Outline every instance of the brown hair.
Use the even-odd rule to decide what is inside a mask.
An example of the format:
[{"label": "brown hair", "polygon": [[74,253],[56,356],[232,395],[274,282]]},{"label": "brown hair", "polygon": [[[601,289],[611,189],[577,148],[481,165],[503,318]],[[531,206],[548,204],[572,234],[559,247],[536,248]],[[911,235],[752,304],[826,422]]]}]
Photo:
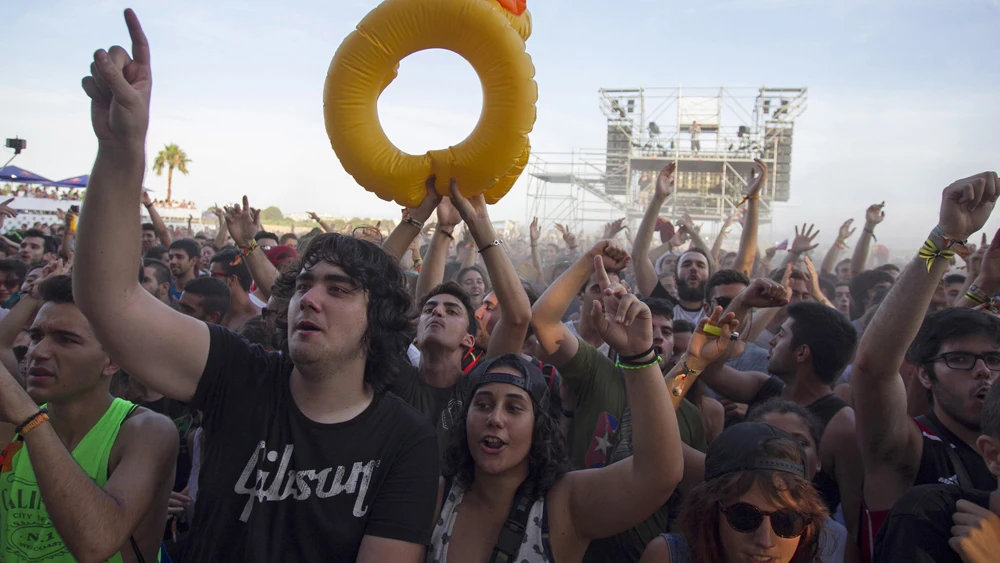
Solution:
[{"label": "brown hair", "polygon": [[[688,541],[694,561],[725,561],[719,530],[721,512],[719,504],[731,502],[758,486],[772,502],[779,506],[796,509],[809,520],[799,539],[799,544],[790,563],[808,563],[813,561],[817,555],[822,523],[828,516],[827,510],[812,484],[802,477],[790,473],[775,471],[755,470],[731,473],[701,484],[690,493],[683,503],[677,522],[678,530]],[[766,456],[805,463],[798,445],[786,439],[768,440],[760,446]]]}]

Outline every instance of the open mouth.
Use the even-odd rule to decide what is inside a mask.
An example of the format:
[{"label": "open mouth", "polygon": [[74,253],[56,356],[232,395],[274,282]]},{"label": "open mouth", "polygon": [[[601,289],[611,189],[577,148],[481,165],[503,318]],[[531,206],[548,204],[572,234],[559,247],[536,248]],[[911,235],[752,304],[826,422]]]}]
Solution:
[{"label": "open mouth", "polygon": [[27,376],[37,378],[46,377],[54,377],[53,373],[43,368],[31,367],[27,372]]},{"label": "open mouth", "polygon": [[481,442],[482,449],[487,453],[495,454],[500,452],[507,444],[502,440],[493,436],[484,437]]}]

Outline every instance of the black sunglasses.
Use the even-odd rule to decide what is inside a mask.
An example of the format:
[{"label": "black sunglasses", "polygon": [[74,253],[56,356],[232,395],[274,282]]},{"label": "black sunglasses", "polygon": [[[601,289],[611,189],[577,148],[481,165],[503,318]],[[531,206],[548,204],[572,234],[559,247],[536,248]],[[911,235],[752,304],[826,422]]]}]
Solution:
[{"label": "black sunglasses", "polygon": [[736,531],[742,533],[751,533],[757,530],[761,525],[765,516],[769,518],[772,529],[777,536],[788,539],[800,536],[809,522],[808,518],[797,512],[789,509],[772,512],[764,512],[751,504],[741,502],[726,507],[719,504],[721,511],[725,514],[727,522]]}]

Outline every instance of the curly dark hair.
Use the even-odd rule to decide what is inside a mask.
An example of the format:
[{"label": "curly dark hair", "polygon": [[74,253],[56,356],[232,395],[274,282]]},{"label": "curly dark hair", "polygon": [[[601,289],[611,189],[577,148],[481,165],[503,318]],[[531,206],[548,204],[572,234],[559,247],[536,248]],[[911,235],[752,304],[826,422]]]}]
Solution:
[{"label": "curly dark hair", "polygon": [[[375,244],[355,237],[333,233],[317,235],[309,244],[300,261],[302,270],[310,270],[322,262],[338,266],[365,291],[368,297],[367,328],[361,343],[366,355],[364,381],[378,395],[388,390],[408,361],[406,353],[409,342],[407,335],[411,302],[403,272],[397,261]],[[299,271],[288,270],[282,273],[275,283],[273,295],[282,301],[283,306],[277,317],[287,319],[290,312],[287,304],[294,292]],[[287,339],[282,345],[282,350],[288,354]]]},{"label": "curly dark hair", "polygon": [[[530,497],[535,499],[543,497],[570,469],[570,464],[566,437],[562,428],[559,401],[551,401],[550,408],[544,409],[533,403],[534,422],[531,447],[528,454],[529,474],[527,481],[527,492]],[[474,481],[475,463],[468,445],[466,420],[475,388],[470,388],[464,396],[460,409],[460,416],[456,416],[448,435],[447,444],[442,461],[442,475],[446,478],[452,478],[468,488]],[[514,364],[499,359],[493,366],[497,367]]]},{"label": "curly dark hair", "polygon": [[[719,536],[719,529],[721,513],[720,503],[732,502],[748,492],[756,485],[778,506],[792,508],[803,514],[809,520],[790,563],[807,563],[815,560],[823,523],[829,514],[812,483],[800,476],[777,471],[754,470],[734,472],[700,484],[685,499],[677,520],[678,530],[688,541],[694,561],[722,561],[726,559]],[[799,445],[791,440],[782,438],[767,441],[760,446],[764,454],[770,457],[805,463]]]}]

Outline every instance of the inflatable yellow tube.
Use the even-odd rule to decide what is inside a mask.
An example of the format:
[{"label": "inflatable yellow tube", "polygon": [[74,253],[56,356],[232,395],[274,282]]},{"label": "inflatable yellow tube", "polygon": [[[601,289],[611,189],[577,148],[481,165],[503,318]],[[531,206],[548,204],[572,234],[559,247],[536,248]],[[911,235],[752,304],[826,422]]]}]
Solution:
[{"label": "inflatable yellow tube", "polygon": [[[537,86],[534,81],[534,68],[524,44],[531,31],[531,19],[524,0],[387,0],[370,12],[340,46],[330,65],[324,89],[324,113],[326,129],[333,148],[344,167],[360,185],[385,200],[392,200],[406,207],[416,207],[426,194],[426,177],[437,175],[436,190],[442,195],[448,195],[449,178],[455,178],[462,193],[468,198],[482,193],[493,204],[509,191],[526,165],[530,152],[528,137],[536,117]],[[434,48],[451,50],[467,60],[479,76],[483,89],[483,110],[474,131],[458,145],[420,155],[410,155],[399,150],[388,139],[378,120],[377,101],[382,91],[394,80],[400,60],[415,52]]]}]

